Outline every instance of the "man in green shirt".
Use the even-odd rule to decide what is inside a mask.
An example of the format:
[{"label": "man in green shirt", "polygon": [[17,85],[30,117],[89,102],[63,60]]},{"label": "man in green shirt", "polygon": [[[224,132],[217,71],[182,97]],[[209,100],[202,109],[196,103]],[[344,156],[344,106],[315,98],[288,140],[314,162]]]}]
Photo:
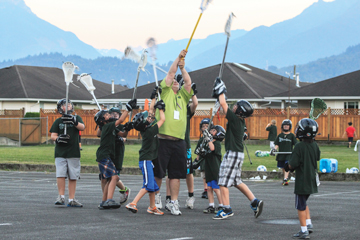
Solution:
[{"label": "man in green shirt", "polygon": [[[57,109],[60,114],[62,114],[62,117],[55,120],[50,130],[51,134],[51,140],[55,141],[55,159],[57,183],[58,191],[59,195],[54,205],[65,205],[65,178],[69,177],[68,184],[69,203],[67,207],[82,207],[83,205],[75,199],[76,183],[80,176],[80,158],[79,135],[79,131],[85,130],[85,126],[81,117],[77,115],[71,115],[74,107],[70,99],[66,105],[66,99],[60,99],[57,104]],[[67,107],[67,114],[65,114],[65,107]],[[66,128],[66,135],[65,132],[65,126]]]},{"label": "man in green shirt", "polygon": [[[178,197],[180,185],[180,179],[186,179],[186,148],[185,137],[187,118],[187,105],[193,94],[191,79],[185,68],[185,57],[187,52],[186,50],[182,50],[177,58],[173,62],[165,79],[161,82],[160,87],[162,88],[161,97],[166,106],[166,111],[165,113],[166,121],[159,129],[159,144],[158,157],[157,161],[154,161],[154,174],[157,183],[160,189],[161,187],[162,178],[164,178],[167,170],[169,180],[171,199],[169,206],[170,206],[170,210],[173,215],[181,215],[179,208]],[[162,206],[160,194],[156,193],[155,199],[157,208],[161,208]],[[179,66],[182,75],[174,77]],[[179,83],[182,77],[184,84],[181,90]],[[156,114],[156,118],[159,119],[159,112],[157,109]]]},{"label": "man in green shirt", "polygon": [[270,149],[274,149],[275,147],[274,142],[277,136],[277,131],[276,122],[275,120],[271,120],[271,124],[270,122],[266,127],[266,131],[270,132],[269,133],[268,135],[268,139],[270,142]]}]

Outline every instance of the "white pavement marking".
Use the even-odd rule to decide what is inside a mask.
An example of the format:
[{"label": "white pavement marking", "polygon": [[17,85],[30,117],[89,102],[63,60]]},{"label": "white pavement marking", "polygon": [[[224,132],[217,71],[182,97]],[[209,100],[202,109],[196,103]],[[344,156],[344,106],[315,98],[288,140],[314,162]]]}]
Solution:
[{"label": "white pavement marking", "polygon": [[4,223],[0,224],[0,226],[9,226],[13,224],[11,223]]},{"label": "white pavement marking", "polygon": [[360,191],[353,191],[349,192],[342,192],[332,193],[326,194],[314,195],[314,197],[319,197],[333,195],[349,194],[355,193],[359,193]]},{"label": "white pavement marking", "polygon": [[178,238],[168,239],[171,240],[180,240],[193,239],[193,237],[184,237],[182,238]]}]

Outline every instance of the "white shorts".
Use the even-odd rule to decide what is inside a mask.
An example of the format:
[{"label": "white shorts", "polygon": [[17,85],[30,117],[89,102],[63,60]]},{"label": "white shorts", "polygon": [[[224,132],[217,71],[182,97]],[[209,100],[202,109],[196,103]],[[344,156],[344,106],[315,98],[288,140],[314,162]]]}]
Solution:
[{"label": "white shorts", "polygon": [[80,173],[81,167],[80,162],[80,158],[55,158],[56,172],[56,176],[57,178],[62,177],[69,177],[69,179],[74,180],[78,180],[80,177]]},{"label": "white shorts", "polygon": [[241,169],[244,159],[244,153],[242,152],[227,151],[224,156],[220,166],[219,174],[219,178],[218,185],[220,186],[229,187],[238,185],[242,183],[241,176]]},{"label": "white shorts", "polygon": [[275,146],[274,141],[270,141],[270,149],[275,149]]}]

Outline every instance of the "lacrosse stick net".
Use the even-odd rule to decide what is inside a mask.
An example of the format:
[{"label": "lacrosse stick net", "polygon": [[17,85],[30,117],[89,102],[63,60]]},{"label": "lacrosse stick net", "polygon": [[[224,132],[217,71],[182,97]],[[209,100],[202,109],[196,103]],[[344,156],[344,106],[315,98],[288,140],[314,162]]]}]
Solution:
[{"label": "lacrosse stick net", "polygon": [[[158,87],[158,82],[156,68],[156,53],[157,47],[156,42],[154,38],[150,38],[147,42],[147,45],[149,49],[151,58],[152,58],[152,63],[154,74],[156,86]],[[160,93],[159,91],[158,94],[158,100],[161,100]]]},{"label": "lacrosse stick net", "polygon": [[327,109],[327,106],[325,102],[322,99],[318,98],[314,98],[311,103],[311,108],[310,112],[309,117],[310,118],[314,120],[318,119],[322,113],[323,114]]},{"label": "lacrosse stick net", "polygon": [[[64,72],[66,87],[66,101],[65,114],[69,113],[68,112],[68,103],[69,99],[68,98],[69,88],[69,84],[73,82],[73,76],[75,69],[79,68],[77,67],[71,62],[64,62],[62,65],[63,72]],[[67,132],[67,124],[65,124],[64,133],[66,136]]]},{"label": "lacrosse stick net", "polygon": [[100,111],[101,109],[101,108],[95,96],[94,91],[96,89],[94,85],[93,84],[93,80],[90,74],[84,73],[83,73],[79,76],[78,76],[77,80],[81,82],[92,96],[93,96],[94,100],[96,103],[99,109]]}]

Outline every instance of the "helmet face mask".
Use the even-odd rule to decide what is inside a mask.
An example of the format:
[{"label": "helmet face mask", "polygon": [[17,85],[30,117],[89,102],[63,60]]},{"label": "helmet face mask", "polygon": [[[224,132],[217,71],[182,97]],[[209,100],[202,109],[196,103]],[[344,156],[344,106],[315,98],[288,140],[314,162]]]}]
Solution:
[{"label": "helmet face mask", "polygon": [[210,123],[210,119],[209,118],[205,118],[201,120],[200,125],[200,130],[202,133],[202,131],[206,129],[204,127],[208,128],[208,127]]},{"label": "helmet face mask", "polygon": [[234,113],[238,116],[244,118],[250,117],[252,115],[254,110],[252,106],[248,101],[244,100],[239,100],[236,104],[234,108],[233,109]]},{"label": "helmet face mask", "polygon": [[222,126],[218,125],[214,125],[216,126],[212,126],[210,131],[212,134],[214,139],[221,141],[225,138],[226,131],[225,130]]},{"label": "helmet face mask", "polygon": [[[65,111],[66,100],[65,98],[60,100],[57,103],[57,109],[60,114],[65,114],[66,110]],[[74,106],[72,102],[71,102],[69,98],[68,101],[68,106],[67,106],[68,108],[67,113],[70,114],[74,111]],[[69,106],[71,107],[69,110]]]},{"label": "helmet face mask", "polygon": [[149,113],[147,111],[143,111],[145,112],[138,113],[135,115],[132,121],[134,125],[134,128],[138,131],[145,131],[147,127],[151,126],[152,125],[148,120]]},{"label": "helmet face mask", "polygon": [[115,107],[113,107],[109,110],[109,114],[110,114],[112,118],[118,119],[120,118],[122,114],[119,108]]},{"label": "helmet face mask", "polygon": [[102,110],[100,111],[94,116],[94,120],[97,125],[102,126],[107,122],[108,122],[109,118],[105,115],[109,114],[108,110]]},{"label": "helmet face mask", "polygon": [[[287,132],[291,130],[292,128],[292,121],[288,119],[284,119],[286,120],[283,120],[281,127],[282,131]],[[289,127],[288,129],[284,129],[284,126],[289,126]]]}]

